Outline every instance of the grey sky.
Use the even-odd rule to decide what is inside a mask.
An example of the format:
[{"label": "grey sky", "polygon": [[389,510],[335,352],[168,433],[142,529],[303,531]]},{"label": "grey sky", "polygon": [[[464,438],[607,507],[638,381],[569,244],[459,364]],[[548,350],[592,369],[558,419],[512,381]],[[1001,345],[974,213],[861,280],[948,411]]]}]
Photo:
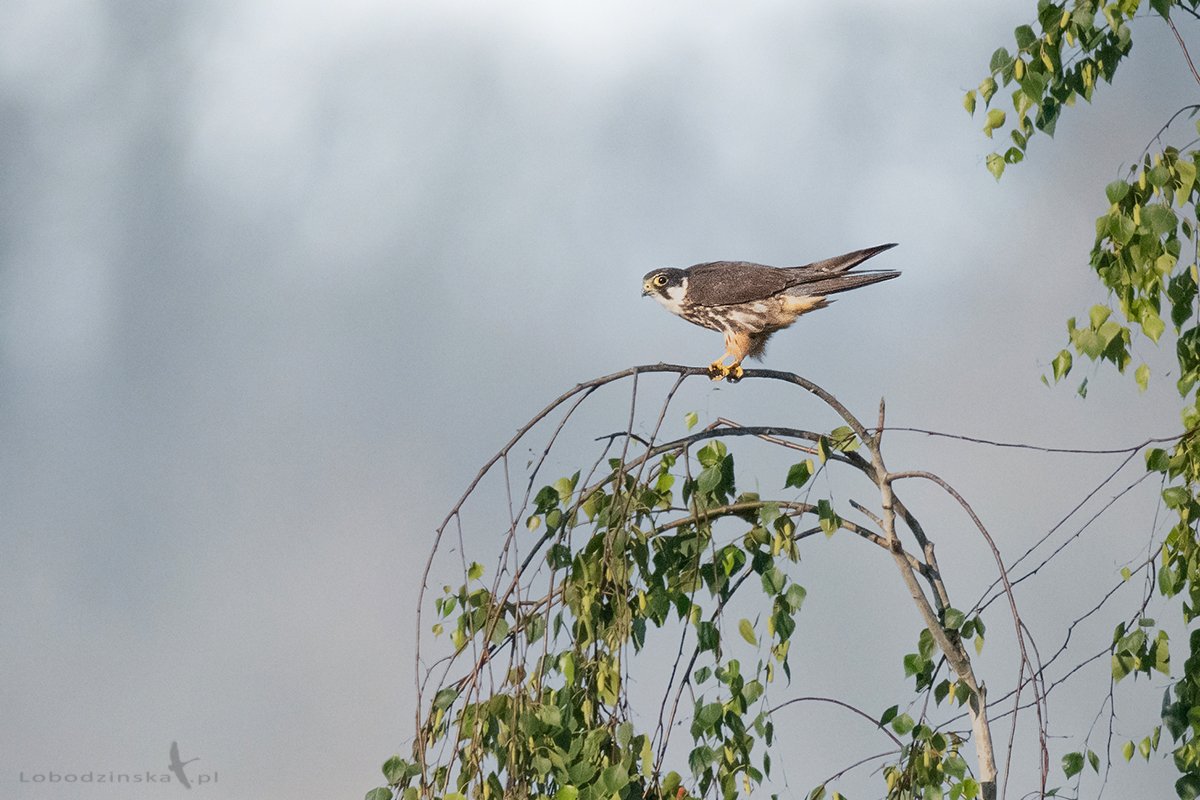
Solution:
[{"label": "grey sky", "polygon": [[[637,294],[648,269],[731,257],[787,266],[895,240],[877,267],[904,271],[901,279],[849,295],[773,339],[765,365],[805,374],[869,420],[885,395],[891,424],[1059,446],[1115,447],[1174,432],[1177,419],[1169,352],[1137,340],[1134,353],[1157,370],[1149,394],[1093,371],[1088,401],[1037,382],[1065,338],[1065,319],[1104,299],[1085,268],[1104,187],[1190,92],[1174,43],[1140,22],[1134,61],[1095,105],[1074,110],[998,186],[982,165],[990,143],[959,103],[1036,3],[861,2],[641,3],[134,2],[127,0],[13,0],[0,6],[0,642],[0,796],[66,797],[19,774],[164,770],[172,740],[193,773],[219,772],[206,794],[227,798],[356,797],[379,782],[378,764],[408,747],[413,709],[412,603],[433,530],[482,463],[530,416],[574,383],[645,362],[707,364],[721,352],[720,336],[686,324]],[[1009,556],[1023,552],[1116,464],[1024,456],[896,434],[892,466],[939,471],[973,502]],[[862,582],[895,580],[857,548],[837,542],[806,553],[813,642],[828,641],[822,614],[851,630],[865,615]],[[1030,604],[1077,614],[1146,543],[1155,486],[1143,485],[1138,506],[1115,511],[1072,569],[1096,568],[1100,586],[1031,590]],[[734,387],[693,383],[675,406],[702,416],[817,427],[837,424],[794,396],[747,382]],[[961,532],[940,531],[941,564],[964,563],[964,596],[988,562],[940,496],[914,488],[929,517]],[[797,747],[812,757],[787,768],[795,797],[837,767],[818,724],[796,718]],[[900,637],[860,674],[901,686],[900,656],[916,643],[917,617],[900,610]],[[615,391],[580,440],[623,427],[627,397]],[[95,786],[73,790],[78,797],[174,797],[179,786],[116,791]],[[1000,635],[980,667],[989,683],[1013,680]],[[1089,699],[1054,733],[1079,736],[1099,708]],[[1179,92],[1146,93],[1143,81],[1162,72],[1180,76]],[[1058,647],[1062,620],[1047,610],[1046,648]],[[1167,764],[1124,771],[1170,784]],[[837,682],[827,659],[813,659],[814,681]]]}]

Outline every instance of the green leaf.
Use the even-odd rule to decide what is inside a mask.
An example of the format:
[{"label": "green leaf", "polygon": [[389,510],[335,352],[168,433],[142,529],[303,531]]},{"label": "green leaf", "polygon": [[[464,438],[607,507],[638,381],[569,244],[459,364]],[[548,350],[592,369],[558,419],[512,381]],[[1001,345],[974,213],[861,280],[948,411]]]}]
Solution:
[{"label": "green leaf", "polygon": [[718,466],[712,466],[703,470],[697,478],[697,488],[700,493],[705,494],[710,494],[722,485],[723,474],[722,469]]},{"label": "green leaf", "polygon": [[510,629],[509,623],[503,618],[498,618],[493,629],[490,641],[493,645],[498,645],[502,644]]},{"label": "green leaf", "polygon": [[922,629],[919,638],[919,652],[922,659],[930,660],[937,650],[937,644],[931,632],[927,629]]},{"label": "green leaf", "polygon": [[623,765],[619,764],[614,764],[604,769],[601,775],[600,781],[605,788],[607,794],[617,794],[629,784],[630,778],[627,771]]},{"label": "green leaf", "polygon": [[1132,658],[1129,656],[1122,656],[1114,654],[1111,659],[1111,669],[1114,680],[1118,682],[1128,675],[1131,670],[1132,664]]},{"label": "green leaf", "polygon": [[1170,171],[1166,164],[1160,162],[1151,168],[1147,174],[1147,179],[1153,186],[1162,188],[1170,179]]},{"label": "green leaf", "polygon": [[[1176,164],[1176,173],[1180,184],[1178,190],[1184,197],[1188,193],[1193,186],[1195,182],[1197,171],[1195,162],[1180,157]],[[1180,197],[1180,202],[1183,203],[1183,197]]]},{"label": "green leaf", "polygon": [[1135,744],[1131,741],[1127,741],[1122,747],[1122,754],[1126,761],[1130,761],[1135,752]]},{"label": "green leaf", "polygon": [[857,438],[852,429],[847,426],[841,426],[833,430],[829,435],[829,439],[833,447],[837,450],[844,452],[851,452],[858,449],[860,445]]},{"label": "green leaf", "polygon": [[773,567],[764,571],[761,576],[761,582],[764,592],[769,595],[776,595],[782,592],[786,581],[786,577],[782,571],[777,568]]},{"label": "green leaf", "polygon": [[552,486],[558,494],[562,503],[569,503],[573,494],[576,483],[579,477],[578,471],[573,477],[569,478],[564,477],[557,480]]},{"label": "green leaf", "polygon": [[618,725],[616,735],[617,744],[619,748],[624,749],[628,747],[633,735],[633,727],[631,723],[627,721]]},{"label": "green leaf", "polygon": [[884,712],[880,719],[879,726],[882,727],[886,725],[894,719],[895,719],[898,714],[898,705],[893,705]]},{"label": "green leaf", "polygon": [[964,107],[968,113],[968,114],[973,115],[976,107],[976,94],[975,90],[971,90],[964,96],[963,103]]},{"label": "green leaf", "polygon": [[1120,202],[1129,192],[1131,188],[1130,184],[1123,180],[1117,180],[1107,185],[1105,189],[1106,196],[1110,203],[1114,204]]},{"label": "green leaf", "polygon": [[1072,357],[1069,351],[1064,349],[1051,361],[1052,365],[1054,377],[1056,383],[1070,373],[1072,365]]},{"label": "green leaf", "polygon": [[407,763],[396,754],[385,762],[382,767],[382,771],[387,782],[392,785],[397,784],[407,776]]},{"label": "green leaf", "polygon": [[1200,795],[1200,775],[1192,774],[1186,774],[1176,781],[1175,787],[1178,795],[1181,800],[1193,800]]},{"label": "green leaf", "polygon": [[903,736],[912,731],[916,724],[909,715],[907,713],[897,716],[892,722],[892,728],[897,734]]},{"label": "green leaf", "polygon": [[1095,752],[1089,749],[1087,752],[1088,761],[1094,772],[1099,773],[1099,757]]},{"label": "green leaf", "polygon": [[996,81],[993,78],[989,77],[982,82],[979,87],[979,94],[983,97],[985,104],[990,103],[990,100],[994,95],[998,88]]},{"label": "green leaf", "polygon": [[996,50],[993,54],[990,61],[990,71],[994,74],[1001,71],[1010,66],[1013,60],[1005,48],[1001,47]]},{"label": "green leaf", "polygon": [[695,411],[685,414],[685,422],[686,426],[689,431],[698,423],[698,415]]},{"label": "green leaf", "polygon": [[786,595],[786,600],[793,611],[799,611],[806,596],[806,590],[800,585],[793,583],[788,588]]},{"label": "green leaf", "polygon": [[1004,172],[1005,164],[1004,158],[996,153],[993,153],[987,156],[986,161],[987,168],[998,182]]},{"label": "green leaf", "polygon": [[1183,486],[1172,486],[1162,491],[1162,495],[1164,502],[1168,508],[1176,509],[1184,507],[1191,499],[1191,495],[1187,488]]},{"label": "green leaf", "polygon": [[1143,392],[1147,389],[1150,376],[1150,368],[1145,364],[1143,364],[1135,370],[1135,380],[1139,388],[1139,394]]},{"label": "green leaf", "polygon": [[692,750],[688,757],[689,766],[695,776],[699,778],[711,764],[717,754],[711,748],[706,745],[701,745]]},{"label": "green leaf", "polygon": [[739,623],[739,632],[746,641],[752,645],[757,646],[758,643],[755,634],[753,624],[747,619],[741,619]]},{"label": "green leaf", "polygon": [[809,459],[802,462],[792,465],[788,473],[784,488],[794,487],[801,488],[807,482],[814,472],[812,460]]},{"label": "green leaf", "polygon": [[948,774],[961,781],[965,777],[967,769],[967,765],[965,760],[959,756],[955,755],[948,755],[943,762],[944,771]]},{"label": "green leaf", "polygon": [[825,533],[827,537],[831,537],[841,526],[842,522],[841,518],[834,512],[828,500],[822,499],[818,501],[819,525]]},{"label": "green leaf", "polygon": [[[1145,207],[1141,214],[1143,224],[1148,225],[1152,234],[1156,237],[1162,237],[1169,233],[1173,233],[1177,230],[1178,220],[1173,210],[1164,204],[1154,204]],[[1161,168],[1166,171],[1160,164],[1152,173]]]},{"label": "green leaf", "polygon": [[[1144,309],[1140,322],[1143,333],[1154,342],[1157,343],[1166,326],[1158,314],[1153,311],[1148,305]],[[1146,366],[1146,376],[1149,377],[1149,368]]]},{"label": "green leaf", "polygon": [[1081,752],[1072,752],[1063,756],[1062,761],[1062,767],[1066,777],[1070,778],[1082,771],[1084,764],[1084,758]]},{"label": "green leaf", "polygon": [[458,691],[452,688],[444,688],[437,693],[432,704],[434,708],[443,711],[450,707],[458,695]]},{"label": "green leaf", "polygon": [[948,630],[959,630],[963,625],[966,620],[966,615],[962,612],[953,608],[947,608],[944,615],[945,621],[944,627]]},{"label": "green leaf", "polygon": [[579,792],[578,788],[572,785],[564,785],[559,788],[555,794],[554,800],[576,800]]},{"label": "green leaf", "polygon": [[1006,115],[1004,111],[999,109],[992,109],[988,111],[983,132],[991,139],[993,129],[1004,126],[1006,119]]},{"label": "green leaf", "polygon": [[392,790],[388,787],[378,787],[366,793],[364,800],[392,800]]}]

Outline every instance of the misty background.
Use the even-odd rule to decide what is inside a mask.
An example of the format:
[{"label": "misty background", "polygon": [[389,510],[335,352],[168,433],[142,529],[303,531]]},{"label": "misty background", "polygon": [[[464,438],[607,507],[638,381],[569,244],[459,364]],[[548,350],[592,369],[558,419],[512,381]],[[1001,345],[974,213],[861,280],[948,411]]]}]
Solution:
[{"label": "misty background", "polygon": [[[1081,102],[998,184],[983,166],[993,144],[960,102],[986,75],[991,52],[1036,15],[1034,2],[510,2],[8,0],[0,6],[0,796],[167,798],[181,788],[34,785],[33,774],[163,771],[175,740],[192,773],[219,773],[203,794],[227,798],[358,797],[381,782],[380,763],[412,746],[414,605],[433,532],[483,463],[537,411],[576,383],[643,363],[708,364],[723,351],[720,335],[689,325],[638,294],[644,272],[723,258],[790,266],[889,241],[901,243],[869,266],[903,271],[902,278],[854,293],[773,338],[764,366],[797,372],[825,387],[868,423],[886,396],[889,424],[1054,447],[1119,448],[1178,431],[1172,350],[1136,337],[1133,354],[1155,371],[1148,393],[1080,359],[1067,383],[1049,390],[1038,381],[1066,339],[1065,321],[1106,298],[1086,266],[1105,187],[1194,92],[1176,44],[1154,19],[1134,22],[1134,56],[1091,107]],[[901,655],[914,650],[920,621],[880,553],[839,537],[804,551],[806,646],[793,648],[793,668],[832,695],[877,680],[904,699]],[[891,468],[937,471],[971,501],[1008,559],[1025,552],[1119,464],[1120,458],[1037,455],[897,433],[884,443]],[[1071,557],[1023,595],[1041,645],[1056,650],[1071,619],[1090,608],[1163,526],[1149,480],[1088,529]],[[689,380],[666,424],[680,434],[684,413],[826,430],[840,423],[805,399],[749,380],[735,386]],[[776,724],[794,738],[778,791],[796,798],[848,762],[847,749],[883,750],[887,741],[839,715],[807,708]],[[990,556],[941,494],[905,486],[962,598],[973,602],[989,575]],[[1100,712],[1109,666],[1100,659],[1087,692],[1053,719],[1052,770]],[[1148,712],[1119,699],[1114,747],[1153,726],[1164,680],[1143,681]],[[1171,792],[1173,769],[1160,758],[1115,769],[1109,787]],[[629,393],[599,396],[580,443],[625,427]],[[991,687],[1013,683],[999,613],[978,669]],[[761,473],[739,458],[741,481],[782,486],[787,461]],[[1079,646],[1080,660],[1109,643],[1114,618],[1106,617]],[[1014,761],[1015,791],[1030,789],[1037,761],[1029,749]],[[556,451],[547,482],[592,460]],[[498,537],[483,529],[466,534],[487,565]],[[880,785],[866,773],[839,788],[858,797]],[[1140,456],[1117,489],[1140,477]],[[1174,90],[1146,90],[1168,75]]]}]

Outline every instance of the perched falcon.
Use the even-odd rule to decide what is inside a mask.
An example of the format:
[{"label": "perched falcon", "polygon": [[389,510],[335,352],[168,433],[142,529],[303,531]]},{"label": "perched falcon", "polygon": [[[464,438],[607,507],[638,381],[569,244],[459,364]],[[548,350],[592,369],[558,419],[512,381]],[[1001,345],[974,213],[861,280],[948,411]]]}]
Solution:
[{"label": "perched falcon", "polygon": [[[743,373],[741,363],[746,357],[761,358],[768,340],[773,333],[789,326],[801,315],[829,305],[826,296],[897,277],[898,271],[850,271],[861,262],[897,245],[891,243],[864,249],[799,267],[777,268],[753,263],[724,261],[699,264],[686,269],[663,267],[644,276],[642,296],[650,295],[671,312],[695,324],[723,332],[726,353],[708,367],[713,380],[739,380]],[[724,365],[725,358],[732,358],[732,364]]]}]

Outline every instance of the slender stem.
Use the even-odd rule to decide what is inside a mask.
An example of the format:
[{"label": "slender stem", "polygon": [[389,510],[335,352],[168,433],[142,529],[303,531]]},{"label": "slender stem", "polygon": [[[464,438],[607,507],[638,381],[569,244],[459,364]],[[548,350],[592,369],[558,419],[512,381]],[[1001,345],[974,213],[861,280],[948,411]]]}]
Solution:
[{"label": "slender stem", "polygon": [[1173,21],[1167,16],[1166,20],[1171,29],[1174,34],[1187,62],[1193,76],[1198,83],[1200,83],[1200,74],[1198,74],[1186,46],[1181,37]]}]

